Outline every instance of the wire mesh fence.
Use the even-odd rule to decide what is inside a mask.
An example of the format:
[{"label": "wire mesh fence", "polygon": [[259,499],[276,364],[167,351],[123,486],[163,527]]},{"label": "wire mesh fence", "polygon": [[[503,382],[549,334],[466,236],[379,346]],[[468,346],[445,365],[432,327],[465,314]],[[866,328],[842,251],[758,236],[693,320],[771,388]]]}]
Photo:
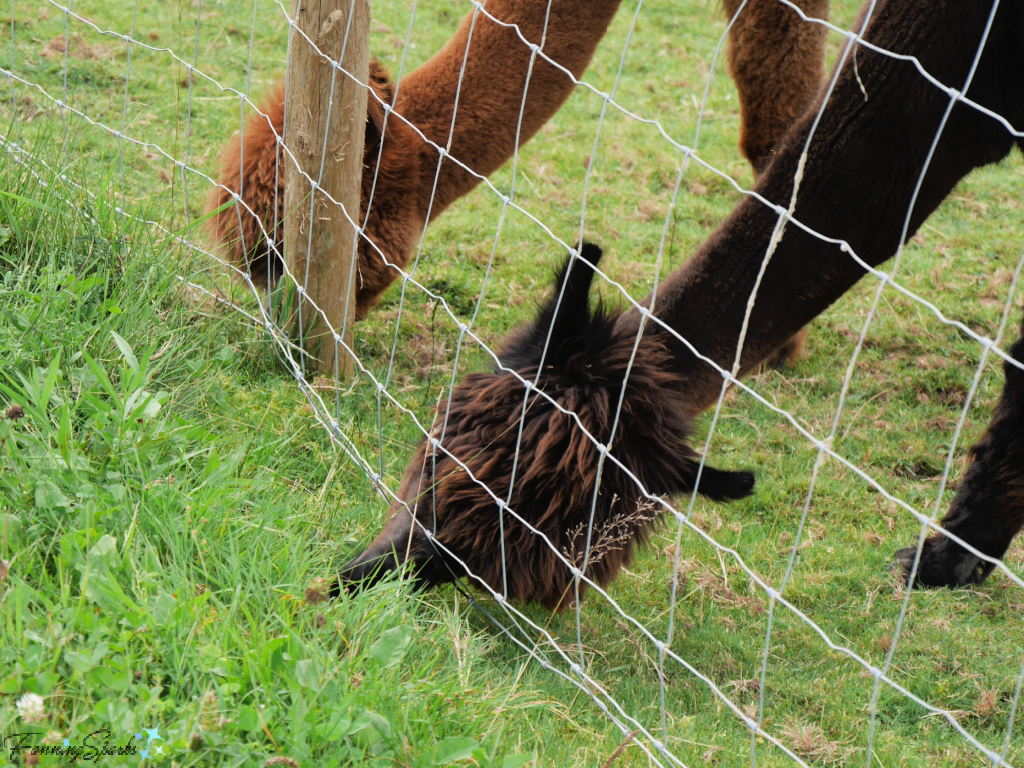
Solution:
[{"label": "wire mesh fence", "polygon": [[[84,156],[103,163],[123,217],[141,196],[166,201],[168,220],[145,222],[196,258],[180,280],[260,328],[336,446],[366,478],[367,497],[403,504],[399,483],[409,447],[388,445],[397,425],[426,445],[423,462],[451,461],[490,501],[500,544],[499,583],[480,574],[438,536],[437,516],[413,522],[480,595],[475,603],[501,637],[587,699],[651,765],[685,765],[722,759],[722,733],[750,733],[745,752],[725,758],[727,764],[885,763],[880,756],[908,720],[925,730],[939,720],[949,729],[939,746],[965,745],[965,763],[1020,764],[1017,708],[1024,671],[1017,634],[986,635],[986,653],[998,657],[1003,704],[998,724],[944,703],[945,691],[898,664],[919,595],[894,576],[867,590],[867,608],[833,609],[813,600],[805,584],[793,595],[806,556],[829,524],[827,506],[855,486],[854,502],[876,507],[860,518],[899,520],[900,533],[915,532],[917,549],[941,526],[975,402],[989,389],[993,359],[1024,368],[1005,349],[1023,261],[1016,246],[983,319],[923,284],[906,276],[908,257],[920,271],[929,265],[910,252],[918,197],[953,110],[972,110],[996,121],[1014,138],[1023,135],[1008,117],[968,97],[1001,5],[993,1],[963,82],[942,82],[916,56],[887,50],[861,37],[897,3],[871,2],[845,26],[811,17],[789,0],[773,0],[833,34],[834,69],[803,145],[787,205],[766,198],[728,158],[736,149],[707,127],[729,103],[721,72],[731,21],[686,32],[704,42],[653,41],[650,29],[672,28],[671,9],[650,2],[622,8],[594,68],[583,73],[548,52],[553,0],[529,9],[537,38],[503,15],[511,5],[473,1],[445,6],[439,23],[432,8],[373,9],[405,34],[379,22],[370,45],[390,46],[395,88],[390,101],[360,81],[383,114],[366,211],[374,207],[388,133],[403,125],[425,149],[419,184],[427,206],[402,263],[365,232],[369,216],[329,200],[359,234],[352,247],[385,264],[397,284],[367,319],[371,340],[344,341],[347,328],[332,328],[335,353],[353,359],[356,382],[318,379],[308,356],[290,337],[252,272],[203,239],[203,200],[222,189],[231,215],[257,221],[268,268],[280,258],[280,282],[307,296],[304,278],[289,268],[279,233],[279,199],[257,211],[217,176],[215,150],[236,130],[244,168],[246,126],[263,119],[275,137],[278,166],[296,161],[255,93],[284,71],[282,40],[319,50],[281,1],[152,7],[138,0],[126,9],[51,0],[37,7],[12,1],[4,150],[28,172],[55,184],[63,173],[26,149],[40,124],[49,125],[66,164]],[[672,498],[650,490],[605,440],[541,383],[553,322],[532,375],[505,364],[500,339],[523,310],[497,315],[495,283],[514,285],[523,247],[575,263],[585,258],[578,244],[624,227],[600,208],[635,165],[646,182],[629,184],[629,197],[657,174],[656,204],[635,203],[634,216],[648,227],[640,278],[619,263],[590,263],[605,298],[639,317],[610,432],[616,440],[629,377],[644,337],[654,330],[671,338],[720,378],[697,463],[697,487],[710,455],[743,456],[744,437],[760,442],[759,427],[730,424],[752,408],[791,458],[784,467],[798,476],[784,491],[792,533],[777,534],[775,525],[746,539],[694,492]],[[885,271],[857,253],[843,231],[817,231],[799,218],[804,169],[838,80],[867,52],[907,63],[921,83],[948,98],[900,225],[899,246]],[[743,380],[745,345],[764,276],[785,236],[795,229],[835,249],[870,276],[851,305],[827,398],[816,410],[802,406],[822,392],[817,380],[781,384],[787,373]],[[952,403],[957,418],[947,418],[941,468],[890,474],[870,459],[871,447],[848,437],[869,399],[857,389],[887,371],[864,357],[893,301],[920,332],[927,325],[939,350],[953,338],[971,375]],[[671,296],[679,211],[696,212],[710,184],[727,204],[752,199],[777,217],[728,359],[707,353],[703,340],[689,339],[658,311]],[[463,12],[467,40],[499,28],[526,62],[525,84],[505,131],[513,137],[508,166],[492,174],[488,159],[460,155],[459,123],[472,125],[482,107],[462,99],[472,46],[448,52],[456,75],[440,141],[402,113],[402,87],[427,45],[451,33]],[[528,409],[541,400],[596,449],[595,482],[581,559],[546,535],[533,517],[511,504],[514,484],[531,468],[519,465]],[[456,447],[449,416],[462,375],[487,365],[516,381],[521,416],[507,426],[515,436],[510,483],[491,488]],[[603,473],[615,470],[629,476],[648,516],[666,520],[657,565],[642,559],[628,587],[599,584],[592,573],[602,533],[593,522]],[[504,526],[527,528],[573,583],[568,623],[508,599]],[[681,59],[700,50],[703,83],[670,84],[688,95],[662,115],[631,93],[643,79],[671,78],[649,62],[659,51]],[[718,616],[714,643],[741,646],[747,661],[740,672],[731,654],[696,653],[684,604],[697,593],[750,619],[739,630],[730,616]],[[530,83],[541,65],[575,86],[578,102],[552,131],[530,124]],[[832,740],[782,714],[795,698],[817,716],[840,679],[860,697],[860,707],[837,703],[844,733]],[[586,135],[570,145],[588,147],[570,190],[541,198],[532,177],[570,144],[556,130]],[[432,386],[419,393],[403,378],[411,336],[426,313],[445,338],[423,367]],[[480,189],[467,203],[471,212],[441,235],[432,235],[435,200],[453,172]],[[615,627],[635,650],[641,695],[609,661],[596,626]],[[994,568],[1012,611],[1022,581],[1019,563],[990,556],[950,532],[945,534]],[[849,625],[872,622],[871,605],[881,589],[892,597],[880,645],[848,640]],[[472,290],[454,291],[438,259],[476,262]],[[525,308],[548,291],[535,264],[523,268]],[[794,694],[785,684],[807,654],[818,665]],[[24,20],[45,13],[39,27],[63,29],[46,42]],[[474,254],[450,242],[470,222]],[[775,467],[757,464],[759,480],[770,488]],[[178,123],[173,131],[155,129],[169,114]],[[655,587],[641,569],[670,577]],[[758,548],[772,538],[774,562]],[[354,418],[350,398],[360,399],[361,416]],[[555,290],[555,316],[566,290]],[[354,78],[331,60],[338,77]],[[844,555],[830,552],[817,568]],[[881,416],[873,429],[891,430]],[[629,233],[616,246],[629,251]]]}]

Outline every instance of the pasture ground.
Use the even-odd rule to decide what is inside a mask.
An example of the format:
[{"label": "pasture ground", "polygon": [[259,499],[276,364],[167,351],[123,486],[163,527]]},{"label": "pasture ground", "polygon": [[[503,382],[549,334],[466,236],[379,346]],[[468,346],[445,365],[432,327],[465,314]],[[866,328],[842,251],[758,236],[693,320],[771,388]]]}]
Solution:
[{"label": "pasture ground", "polygon": [[[141,728],[161,727],[163,765],[256,766],[277,755],[307,765],[603,766],[623,737],[585,694],[542,668],[451,588],[417,596],[396,582],[326,605],[305,605],[302,589],[377,532],[387,509],[361,472],[334,448],[267,340],[238,314],[182,286],[177,276],[220,288],[250,309],[254,302],[212,262],[173,245],[156,229],[117,216],[116,206],[180,232],[199,211],[208,185],[192,176],[184,186],[172,163],[74,118],[65,126],[40,91],[0,80],[2,132],[35,155],[26,168],[0,152],[0,405],[21,404],[25,418],[0,420],[0,557],[11,564],[0,576],[0,735],[29,731],[74,744],[103,727],[121,744]],[[858,365],[835,448],[900,497],[921,510],[933,510],[950,440],[978,361],[980,347],[892,289],[886,291]],[[917,540],[917,521],[832,462],[823,468],[786,596],[838,643],[880,666],[890,646],[904,593],[886,569],[896,549]],[[914,593],[890,674],[918,696],[955,713],[963,727],[992,749],[1001,750],[1024,653],[1021,590],[998,571],[981,589]],[[165,53],[133,47],[127,88],[125,43],[70,19],[66,98],[97,121],[154,144],[212,174],[219,148],[239,125],[239,101],[197,76],[189,105],[186,71]],[[906,249],[898,280],[976,330],[994,335],[1020,251],[1022,162],[1015,156],[966,178]],[[745,394],[731,393],[711,447],[715,465],[758,470],[756,495],[726,508],[698,501],[693,519],[771,582],[784,574],[816,453],[789,423]],[[765,690],[765,727],[811,764],[865,764],[872,680],[862,667],[830,649],[798,616],[780,610],[775,617]],[[649,287],[680,155],[651,128],[611,110],[605,120],[590,181],[585,232],[607,249],[607,272],[638,299]],[[755,712],[767,601],[732,560],[685,533],[674,649],[748,712]],[[655,0],[642,8],[616,98],[635,113],[658,118],[673,137],[692,142],[701,95],[724,23],[714,1]],[[135,38],[173,50],[224,85],[245,89],[251,49],[253,96],[284,71],[285,27],[279,5],[225,0],[203,3],[196,50],[196,3],[138,2]],[[575,239],[583,180],[603,102],[582,88],[521,154],[516,199],[564,240]],[[877,284],[866,280],[810,326],[809,355],[793,368],[751,380],[757,391],[819,436],[828,433],[843,377]],[[483,187],[446,212],[427,232],[417,275],[466,321],[474,313],[495,235],[500,201]],[[608,603],[592,598],[583,605],[581,633],[591,675],[635,718],[661,733],[656,652]],[[501,234],[476,327],[490,344],[529,315],[563,253],[535,223],[512,213]],[[743,724],[692,673],[669,665],[665,689],[669,745],[688,765],[748,765],[752,741]],[[435,302],[413,289],[406,296],[390,387],[423,420],[449,381],[457,330]],[[978,766],[984,757],[943,720],[886,687],[880,694],[873,758],[879,766]],[[3,66],[63,99],[65,14],[54,4],[13,0],[13,24],[5,21]],[[357,446],[395,486],[418,436],[410,421],[392,407],[382,411],[380,455],[375,390],[363,376],[343,391],[340,418]],[[727,181],[692,164],[669,233],[665,266],[678,267],[741,198]],[[666,633],[675,532],[666,525],[609,594],[658,637]],[[738,124],[735,93],[721,60],[714,75],[700,143],[701,156],[748,187],[752,175],[735,147]],[[405,69],[423,61],[450,36],[466,6],[441,0],[417,8]],[[358,354],[379,375],[387,370],[402,293],[397,285],[357,332]],[[395,75],[400,70],[411,4],[375,4],[371,50]],[[603,90],[611,89],[635,6],[626,2],[584,79]],[[955,454],[954,487],[967,448],[982,431],[1002,383],[1001,369],[990,362]],[[105,30],[131,31],[133,5],[79,0],[73,9]],[[526,612],[571,653],[577,641],[574,613],[551,617],[532,607]],[[45,718],[28,726],[15,705],[28,691],[44,697]],[[758,740],[758,765],[791,765],[783,753]],[[835,23],[850,25],[857,3],[834,2]],[[1019,711],[1008,759],[1024,761]],[[467,349],[458,373],[486,364],[479,350]],[[648,765],[634,745],[614,765]],[[512,184],[507,166],[491,178],[501,191]],[[1020,574],[1024,549],[1016,546],[1006,563]],[[1016,308],[1005,344],[1016,337]]]}]

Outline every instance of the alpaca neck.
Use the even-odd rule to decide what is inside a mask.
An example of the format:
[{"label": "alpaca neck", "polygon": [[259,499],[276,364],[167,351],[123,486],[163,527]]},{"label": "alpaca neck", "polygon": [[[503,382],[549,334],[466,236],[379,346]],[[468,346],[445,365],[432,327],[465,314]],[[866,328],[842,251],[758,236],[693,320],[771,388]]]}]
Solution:
[{"label": "alpaca neck", "polygon": [[[562,106],[574,88],[573,80],[538,56],[533,65],[525,106],[523,100],[531,53],[514,30],[498,25],[483,13],[469,12],[453,37],[435,56],[400,81],[396,96],[395,110],[420,129],[429,140],[444,148],[450,143],[450,154],[479,174],[488,176],[512,157],[517,141],[522,145]],[[486,0],[485,12],[504,22],[517,25],[525,38],[538,46],[543,41],[543,53],[580,78],[619,6],[619,0],[597,0],[581,3],[564,0],[551,0],[546,39],[544,33],[549,0]],[[428,208],[431,220],[480,181],[452,162],[443,163],[432,205],[430,182],[419,191],[419,205],[425,217]],[[422,151],[431,182],[438,160],[437,150],[427,145]],[[459,106],[453,132],[451,123],[457,96]],[[460,73],[466,64],[460,87]],[[467,42],[472,46],[466,57]]]},{"label": "alpaca neck", "polygon": [[[875,267],[895,254],[918,179],[950,98],[921,77],[912,64],[860,48],[857,54],[858,73],[868,95],[867,102],[850,64],[845,67],[812,141],[793,217],[821,235],[846,240],[856,255]],[[657,292],[655,315],[722,368],[732,370],[745,311],[780,215],[748,195],[687,263],[668,276]],[[759,363],[866,274],[850,255],[789,223],[762,279],[748,325],[739,374],[750,373]],[[915,55],[941,82],[960,88],[964,84],[991,8],[990,4],[952,3],[945,14],[928,13],[929,0],[893,0],[880,3],[866,39],[888,50]],[[975,167],[1001,159],[1012,149],[1012,138],[998,122],[962,104],[951,113],[917,198],[906,236],[910,237],[964,175]],[[1007,4],[994,25],[968,96],[1019,125],[1024,114],[1020,87],[1005,87],[1021,81],[1021,54],[1013,33],[1022,11]],[[816,103],[788,134],[754,191],[788,210],[800,157],[819,107]],[[685,378],[695,414],[711,406],[719,396],[722,376],[675,339],[669,339],[679,373]],[[635,309],[622,316],[619,328],[636,331],[641,315]],[[648,332],[659,333],[657,325],[648,323]]]}]

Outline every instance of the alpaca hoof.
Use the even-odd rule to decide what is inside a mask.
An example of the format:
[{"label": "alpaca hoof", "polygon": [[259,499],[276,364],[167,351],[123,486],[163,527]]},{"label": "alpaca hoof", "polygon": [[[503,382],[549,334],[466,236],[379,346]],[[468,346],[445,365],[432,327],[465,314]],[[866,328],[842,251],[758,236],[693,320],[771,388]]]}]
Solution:
[{"label": "alpaca hoof", "polygon": [[[944,537],[934,537],[926,539],[915,578],[909,586],[916,587],[960,587],[982,583],[996,566],[968,552]],[[909,584],[917,547],[907,547],[899,550],[895,555],[896,561],[890,568],[901,568]]]}]

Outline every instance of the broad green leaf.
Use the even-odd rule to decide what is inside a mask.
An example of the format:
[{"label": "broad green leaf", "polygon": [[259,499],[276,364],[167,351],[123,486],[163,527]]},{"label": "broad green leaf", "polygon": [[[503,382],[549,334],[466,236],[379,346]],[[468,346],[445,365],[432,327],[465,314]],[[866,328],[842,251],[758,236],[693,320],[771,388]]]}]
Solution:
[{"label": "broad green leaf", "polygon": [[106,666],[101,666],[93,667],[88,676],[90,681],[107,689],[118,691],[126,691],[129,686],[129,682],[130,674],[116,672]]},{"label": "broad green leaf", "polygon": [[215,447],[211,447],[209,457],[202,474],[202,479],[206,479],[219,468],[221,464]]},{"label": "broad green leaf", "polygon": [[213,358],[230,365],[234,360],[234,349],[230,346],[223,346],[217,353],[213,355]]},{"label": "broad green leaf", "polygon": [[393,734],[393,730],[390,721],[381,715],[371,710],[366,710],[365,715],[372,727],[365,730],[364,732],[369,731],[374,732],[385,738],[390,739]]},{"label": "broad green leaf", "polygon": [[155,622],[158,626],[162,626],[167,623],[177,606],[175,598],[168,594],[164,593],[160,593],[152,602],[151,611]]},{"label": "broad green leaf", "polygon": [[504,758],[501,764],[501,768],[519,768],[534,759],[533,756],[528,754],[518,754],[510,756]]},{"label": "broad green leaf", "polygon": [[118,334],[111,329],[110,333],[119,349],[126,362],[133,371],[137,371],[138,367],[138,362],[129,344]]},{"label": "broad green leaf", "polygon": [[90,550],[89,553],[90,558],[98,557],[99,558],[105,558],[117,551],[117,543],[116,538],[108,534],[104,534]]},{"label": "broad green leaf", "polygon": [[400,663],[406,654],[413,638],[413,629],[409,626],[402,626],[386,630],[381,636],[371,647],[368,654],[374,660],[384,669]]},{"label": "broad green leaf", "polygon": [[56,687],[61,680],[60,676],[53,672],[46,671],[39,673],[36,677],[36,684],[37,692],[43,695],[47,694]]},{"label": "broad green leaf", "polygon": [[472,757],[472,753],[480,746],[476,740],[466,737],[448,737],[440,742],[435,748],[434,757],[434,766],[445,765]]},{"label": "broad green leaf", "polygon": [[94,666],[92,662],[91,654],[87,652],[82,652],[66,651],[64,655],[65,660],[76,674],[84,674],[90,671]]},{"label": "broad green leaf", "polygon": [[301,660],[296,663],[295,673],[298,683],[303,686],[315,691],[319,689],[319,682],[317,673],[312,660]]},{"label": "broad green leaf", "polygon": [[243,706],[238,712],[235,721],[240,729],[247,732],[256,732],[261,730],[259,719],[255,709],[250,706]]},{"label": "broad green leaf", "polygon": [[0,514],[0,537],[13,544],[17,544],[19,540],[22,527],[22,523],[19,517],[13,514],[4,512]]},{"label": "broad green leaf", "polygon": [[41,480],[36,484],[35,493],[35,506],[40,509],[51,509],[62,508],[67,509],[72,504],[58,487],[52,482],[48,480]]}]

